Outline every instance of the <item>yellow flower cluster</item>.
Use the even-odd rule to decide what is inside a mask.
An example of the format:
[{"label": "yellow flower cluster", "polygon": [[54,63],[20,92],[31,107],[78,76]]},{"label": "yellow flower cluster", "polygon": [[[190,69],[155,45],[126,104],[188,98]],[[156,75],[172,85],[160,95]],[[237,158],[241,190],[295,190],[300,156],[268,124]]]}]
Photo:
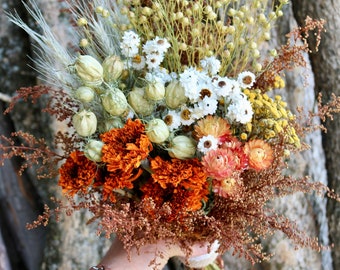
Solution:
[{"label": "yellow flower cluster", "polygon": [[121,12],[129,18],[130,25],[121,25],[122,30],[134,28],[144,40],[149,40],[157,36],[165,37],[173,46],[167,54],[167,69],[171,72],[182,72],[186,66],[199,66],[199,60],[205,57],[214,55],[221,59],[220,76],[227,75],[232,77],[244,70],[250,70],[254,72],[261,72],[262,66],[259,61],[261,55],[259,49],[260,43],[270,40],[270,31],[276,20],[283,14],[282,8],[288,1],[280,0],[276,6],[268,7],[268,0],[241,1],[229,0],[202,0],[190,1],[186,0],[164,1],[158,1],[124,0]]},{"label": "yellow flower cluster", "polygon": [[300,141],[293,126],[288,124],[296,118],[287,107],[287,103],[282,100],[281,96],[276,95],[274,99],[270,98],[267,94],[263,93],[259,90],[245,90],[244,92],[248,97],[254,112],[254,116],[252,122],[245,125],[243,135],[240,137],[247,135],[247,138],[261,138],[267,140],[276,139],[280,133],[280,135],[284,134],[284,138],[286,143],[293,145],[298,148],[301,146]]}]

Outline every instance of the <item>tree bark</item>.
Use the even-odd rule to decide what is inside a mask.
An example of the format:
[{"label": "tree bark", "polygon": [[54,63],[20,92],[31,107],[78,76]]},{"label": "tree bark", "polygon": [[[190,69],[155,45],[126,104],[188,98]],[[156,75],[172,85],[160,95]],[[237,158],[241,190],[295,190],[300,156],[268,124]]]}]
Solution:
[{"label": "tree bark", "polygon": [[[340,2],[331,0],[316,1],[302,0],[293,0],[293,6],[295,15],[300,25],[302,25],[304,19],[307,15],[316,19],[326,19],[326,23],[325,27],[327,32],[323,33],[321,42],[318,53],[311,53],[310,57],[315,78],[315,93],[321,92],[323,96],[323,102],[329,101],[332,93],[340,95],[340,20]],[[329,187],[339,194],[340,192],[340,169],[339,165],[340,149],[340,115],[335,115],[333,121],[328,119],[325,123],[328,132],[323,134],[323,146],[325,151],[328,182]],[[337,202],[329,199],[327,207],[327,213],[329,225],[329,233],[330,241],[336,246],[332,249],[333,269],[340,269],[340,208]]]},{"label": "tree bark", "polygon": [[[0,225],[1,237],[0,253],[1,269],[7,270],[12,269],[34,270],[39,269],[41,262],[44,245],[45,231],[44,227],[33,231],[27,231],[26,227],[26,223],[31,222],[37,217],[41,208],[41,202],[40,198],[37,194],[33,181],[27,173],[20,176],[16,173],[21,160],[16,159],[7,162],[0,169]],[[0,0],[0,71],[0,78],[1,92],[9,95],[13,95],[15,90],[23,86],[35,85],[36,81],[34,72],[26,64],[30,62],[27,57],[30,53],[30,46],[27,34],[10,23],[4,15],[4,9],[9,10],[17,9],[21,16],[25,16],[25,13],[20,13],[22,2],[13,0]],[[0,118],[0,134],[6,135],[25,126],[31,131],[37,134],[37,130],[42,130],[40,125],[44,122],[39,122],[40,118],[34,113],[40,110],[38,105],[24,104],[16,112],[5,117],[1,113]],[[5,108],[5,104],[0,101],[0,109],[2,113]],[[37,117],[35,122],[26,116]]]}]

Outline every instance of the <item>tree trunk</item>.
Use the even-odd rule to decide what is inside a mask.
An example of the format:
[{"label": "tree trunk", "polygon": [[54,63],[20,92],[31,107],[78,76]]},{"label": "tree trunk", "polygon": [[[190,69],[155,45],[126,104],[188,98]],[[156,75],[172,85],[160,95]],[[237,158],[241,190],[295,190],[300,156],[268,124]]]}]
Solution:
[{"label": "tree trunk", "polygon": [[[340,2],[331,0],[316,1],[302,0],[293,0],[294,12],[299,24],[303,24],[304,18],[308,15],[313,18],[317,19],[321,18],[326,19],[326,31],[328,32],[323,33],[320,47],[318,53],[311,53],[310,57],[315,78],[315,93],[323,93],[323,102],[329,101],[332,93],[340,94],[340,26]],[[329,187],[339,194],[340,192],[340,169],[339,165],[340,147],[340,116],[335,114],[334,121],[328,120],[325,123],[328,132],[323,135],[323,146],[325,151],[328,182]],[[332,249],[333,265],[333,269],[340,269],[340,208],[337,202],[329,199],[327,207],[327,213],[329,225],[329,233],[330,241],[336,246]]]},{"label": "tree trunk", "polygon": [[[5,270],[12,269],[34,270],[39,269],[42,258],[46,230],[43,228],[33,231],[27,231],[25,224],[32,221],[37,217],[41,208],[41,201],[37,193],[30,176],[26,173],[20,176],[16,173],[21,160],[12,160],[7,162],[0,169],[0,254],[0,268]],[[0,60],[0,83],[2,93],[13,95],[14,91],[22,86],[34,85],[36,82],[34,73],[26,64],[30,62],[27,57],[30,53],[30,46],[28,36],[23,32],[9,22],[4,14],[4,7],[8,10],[17,9],[22,17],[26,15],[20,12],[22,3],[20,1],[8,0],[0,0]],[[14,131],[20,129],[24,126],[34,133],[42,128],[43,121],[38,116],[34,122],[33,118],[29,119],[27,116],[31,115],[31,118],[39,110],[38,105],[24,104],[15,113],[5,117],[1,113],[0,118],[0,134],[8,135]],[[0,101],[0,109],[2,113],[5,108],[5,104]]]}]

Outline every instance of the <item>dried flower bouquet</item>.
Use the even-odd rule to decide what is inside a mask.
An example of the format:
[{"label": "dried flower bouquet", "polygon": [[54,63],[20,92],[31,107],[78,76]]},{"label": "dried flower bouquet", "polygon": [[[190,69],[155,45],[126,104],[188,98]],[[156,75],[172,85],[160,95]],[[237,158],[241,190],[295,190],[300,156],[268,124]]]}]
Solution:
[{"label": "dried flower bouquet", "polygon": [[[37,139],[22,131],[12,134],[12,138],[1,137],[1,160],[21,155],[26,161],[22,169],[39,163],[38,176],[44,178],[58,177],[58,184],[69,201],[69,205],[60,204],[56,211],[46,206],[45,211],[29,228],[48,223],[50,216],[62,210],[71,212],[87,208],[94,216],[89,222],[98,222],[98,231],[107,235],[117,234],[127,250],[162,239],[179,243],[189,254],[191,244],[202,240],[212,243],[218,239],[220,254],[230,249],[254,263],[269,257],[263,250],[259,240],[275,231],[282,231],[298,245],[320,249],[317,239],[310,238],[298,229],[294,223],[268,207],[267,201],[296,192],[315,192],[338,199],[326,186],[310,181],[306,178],[296,179],[283,173],[292,154],[309,148],[302,142],[303,137],[317,126],[301,126],[280,95],[273,96],[271,90],[284,88],[283,72],[305,64],[303,54],[309,50],[306,37],[310,31],[315,31],[319,41],[324,22],[307,18],[305,26],[289,33],[287,44],[276,50],[272,48],[264,51],[262,45],[270,40],[270,33],[288,1],[280,0],[274,7],[266,0],[243,1],[219,0],[181,0],[167,1],[132,0],[102,1],[68,0],[68,10],[74,20],[73,35],[78,41],[74,48],[65,48],[58,42],[36,4],[32,1],[26,8],[41,28],[41,32],[36,32],[15,15],[9,15],[11,20],[30,34],[37,44],[35,67],[50,86],[38,86],[19,89],[6,113],[10,112],[19,100],[36,100],[45,94],[50,101],[45,110],[59,121],[68,124],[69,130],[55,134],[55,148],[48,147],[43,139]],[[327,105],[319,105],[319,113],[307,116],[323,118],[339,111],[340,99],[335,97]],[[22,145],[14,145],[16,136],[22,140]]]}]

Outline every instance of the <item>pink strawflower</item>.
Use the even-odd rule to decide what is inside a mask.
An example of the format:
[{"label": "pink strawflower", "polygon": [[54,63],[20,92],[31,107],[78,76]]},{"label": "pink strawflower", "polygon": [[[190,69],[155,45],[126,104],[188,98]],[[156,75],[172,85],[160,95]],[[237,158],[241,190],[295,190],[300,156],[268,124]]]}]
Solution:
[{"label": "pink strawflower", "polygon": [[212,150],[208,152],[204,155],[202,159],[202,163],[208,176],[215,179],[220,180],[230,177],[235,170],[237,166],[237,161],[234,154],[232,150],[228,149],[215,149],[217,150]]}]

